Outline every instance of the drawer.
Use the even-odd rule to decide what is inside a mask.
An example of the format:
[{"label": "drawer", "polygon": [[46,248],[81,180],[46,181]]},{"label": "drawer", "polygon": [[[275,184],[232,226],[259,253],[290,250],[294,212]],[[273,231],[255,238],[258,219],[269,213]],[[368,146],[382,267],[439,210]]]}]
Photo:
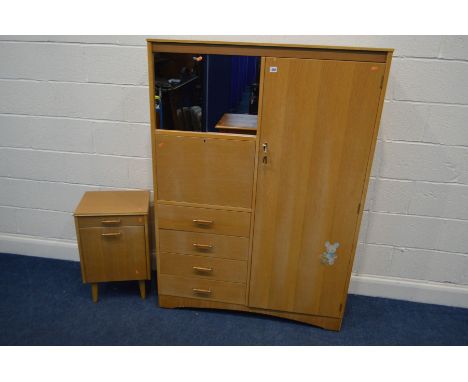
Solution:
[{"label": "drawer", "polygon": [[158,222],[159,228],[186,231],[210,233],[245,237],[249,237],[250,223],[250,212],[245,212],[231,211],[203,208],[158,204],[157,210]]},{"label": "drawer", "polygon": [[182,254],[200,255],[221,258],[240,260],[247,260],[249,242],[248,238],[242,237],[192,232],[159,229],[159,251]]},{"label": "drawer", "polygon": [[109,227],[132,226],[144,226],[145,220],[145,215],[140,215],[138,216],[79,216],[77,217],[79,228],[98,227]]},{"label": "drawer", "polygon": [[140,280],[147,279],[148,274],[146,250],[145,229],[139,226],[130,226],[126,227],[83,228],[79,229],[79,237],[81,249],[80,254],[84,269],[84,282],[90,282],[130,280]]},{"label": "drawer", "polygon": [[223,259],[200,256],[167,253],[161,252],[159,258],[160,273],[170,275],[190,277],[196,277],[224,281],[245,283],[247,272],[247,262],[245,261]]},{"label": "drawer", "polygon": [[224,139],[208,137],[200,132],[200,136],[180,136],[172,134],[156,134],[156,157],[155,161],[157,178],[157,200],[173,201],[202,204],[250,208],[252,203],[255,154],[255,138],[249,139]]},{"label": "drawer", "polygon": [[217,301],[236,304],[245,304],[246,290],[245,284],[235,283],[197,278],[182,277],[160,274],[158,286],[159,288],[159,294],[166,295],[201,299]]}]

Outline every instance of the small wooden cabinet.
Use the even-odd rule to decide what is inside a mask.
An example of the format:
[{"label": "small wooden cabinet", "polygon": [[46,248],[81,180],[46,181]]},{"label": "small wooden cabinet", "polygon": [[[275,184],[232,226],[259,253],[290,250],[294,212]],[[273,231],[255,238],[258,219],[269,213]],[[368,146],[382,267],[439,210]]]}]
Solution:
[{"label": "small wooden cabinet", "polygon": [[149,191],[97,191],[95,192],[86,192],[75,211],[75,223],[80,256],[82,278],[84,283],[91,283],[93,301],[97,303],[98,295],[98,282],[138,280],[141,297],[146,298],[145,281],[150,279],[150,258],[149,253],[148,230]]}]

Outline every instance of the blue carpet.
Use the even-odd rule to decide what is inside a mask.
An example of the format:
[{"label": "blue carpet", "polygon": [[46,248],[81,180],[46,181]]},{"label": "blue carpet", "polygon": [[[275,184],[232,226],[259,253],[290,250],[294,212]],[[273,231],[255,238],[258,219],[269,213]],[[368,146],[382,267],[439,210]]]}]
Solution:
[{"label": "blue carpet", "polygon": [[350,295],[341,332],[334,332],[291,321],[259,315],[223,311],[188,309],[163,309],[158,307],[154,279],[147,300],[140,299],[137,282],[125,282],[101,284],[99,304],[91,302],[90,286],[82,284],[79,263],[5,254],[0,254],[0,345],[468,345],[468,309],[464,309],[370,297]]}]

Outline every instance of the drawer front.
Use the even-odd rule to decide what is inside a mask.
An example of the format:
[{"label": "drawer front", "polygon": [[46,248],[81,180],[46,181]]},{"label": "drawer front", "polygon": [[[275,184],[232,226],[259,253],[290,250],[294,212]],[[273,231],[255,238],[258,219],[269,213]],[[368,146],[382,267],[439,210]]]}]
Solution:
[{"label": "drawer front", "polygon": [[190,207],[158,204],[157,211],[158,222],[159,228],[186,231],[210,233],[245,237],[249,237],[250,223],[250,212],[242,212]]},{"label": "drawer front", "polygon": [[220,139],[204,137],[201,133],[200,137],[157,134],[156,140],[157,192],[157,199],[160,200],[250,208],[252,203],[252,198],[255,150],[255,140]]},{"label": "drawer front", "polygon": [[84,266],[84,282],[90,282],[134,280],[142,280],[147,278],[147,266],[145,232],[144,227],[136,226],[128,227],[110,228],[83,228],[79,229],[79,238],[81,246],[80,256]]},{"label": "drawer front", "polygon": [[239,260],[246,260],[248,253],[248,246],[249,242],[248,238],[242,237],[192,232],[178,231],[159,229],[159,250],[162,252],[197,255]]},{"label": "drawer front", "polygon": [[133,226],[144,226],[145,218],[144,214],[139,216],[81,216],[77,217],[79,226],[79,228],[98,227],[110,227]]},{"label": "drawer front", "polygon": [[159,288],[159,294],[166,295],[201,299],[217,301],[236,304],[245,304],[246,291],[245,284],[235,283],[197,278],[192,278],[166,275],[160,274],[158,286]]},{"label": "drawer front", "polygon": [[160,253],[159,258],[160,273],[170,275],[203,278],[224,281],[246,283],[247,267],[247,262],[245,261],[223,259],[200,256],[175,254],[169,253]]}]

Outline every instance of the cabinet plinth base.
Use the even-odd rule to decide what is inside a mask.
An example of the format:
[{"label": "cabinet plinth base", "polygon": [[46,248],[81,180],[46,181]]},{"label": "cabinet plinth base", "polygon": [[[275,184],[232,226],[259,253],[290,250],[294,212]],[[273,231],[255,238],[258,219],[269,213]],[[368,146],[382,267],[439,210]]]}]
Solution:
[{"label": "cabinet plinth base", "polygon": [[158,298],[160,307],[165,308],[204,308],[217,309],[232,310],[255,313],[274,316],[292,320],[320,327],[328,330],[339,331],[341,327],[342,318],[338,318],[318,316],[303,314],[254,308],[246,306],[220,302],[208,300],[204,300],[182,297],[163,295],[159,295]]}]

